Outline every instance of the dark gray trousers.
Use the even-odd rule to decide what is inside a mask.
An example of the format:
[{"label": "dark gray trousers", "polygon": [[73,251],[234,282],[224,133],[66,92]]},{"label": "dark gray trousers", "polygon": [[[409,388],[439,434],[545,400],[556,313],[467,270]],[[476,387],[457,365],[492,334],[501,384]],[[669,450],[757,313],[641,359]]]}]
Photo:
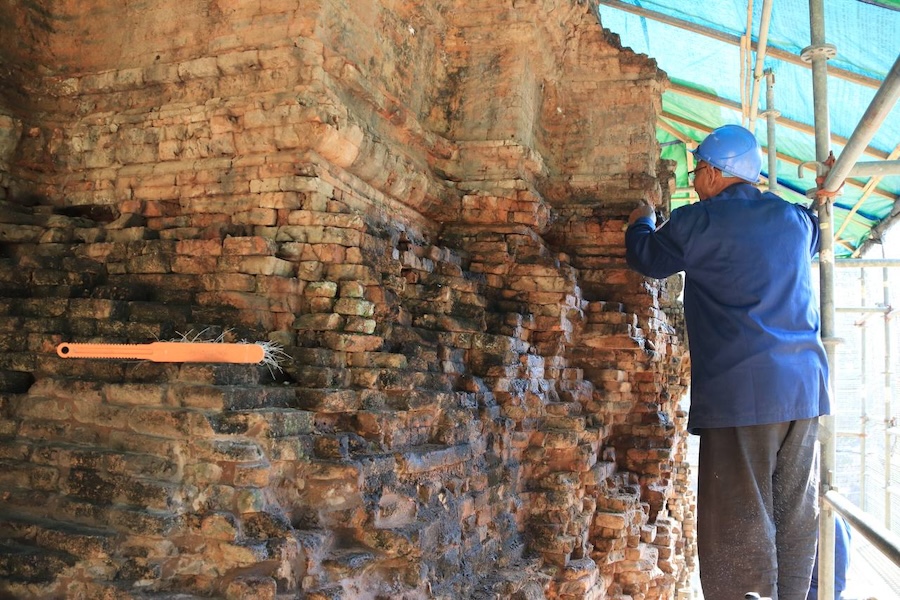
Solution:
[{"label": "dark gray trousers", "polygon": [[817,445],[818,419],[807,419],[776,424],[701,430],[698,478],[698,545],[701,583],[705,600],[743,600],[745,593],[754,592],[774,600],[805,600],[807,593],[816,552],[818,503],[818,450]]}]

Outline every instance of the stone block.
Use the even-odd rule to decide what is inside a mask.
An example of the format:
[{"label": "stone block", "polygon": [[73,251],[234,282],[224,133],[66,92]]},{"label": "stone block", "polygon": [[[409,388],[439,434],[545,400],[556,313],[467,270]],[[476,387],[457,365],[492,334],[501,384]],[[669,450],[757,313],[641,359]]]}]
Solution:
[{"label": "stone block", "polygon": [[186,61],[178,64],[178,75],[180,79],[185,80],[196,78],[216,77],[219,73],[216,57],[205,57]]},{"label": "stone block", "polygon": [[240,237],[228,236],[222,242],[222,254],[226,255],[251,256],[273,256],[277,250],[277,246],[274,240],[268,238],[256,236],[248,237]]},{"label": "stone block", "polygon": [[298,316],[294,322],[293,327],[297,329],[317,331],[337,331],[342,329],[344,324],[345,319],[340,315],[336,313],[314,313]]},{"label": "stone block", "polygon": [[122,384],[105,384],[101,393],[107,403],[120,405],[155,406],[162,406],[166,404],[166,387],[155,383],[142,383],[131,384],[126,383]]},{"label": "stone block", "polygon": [[222,54],[216,55],[216,65],[220,73],[228,75],[238,74],[242,72],[259,68],[259,52],[256,50],[247,50],[247,51]]},{"label": "stone block", "polygon": [[378,336],[371,335],[349,334],[328,331],[323,334],[321,339],[323,346],[336,351],[355,352],[370,352],[378,350],[383,346],[384,339]]},{"label": "stone block", "polygon": [[234,272],[255,275],[261,275],[287,277],[295,276],[293,263],[271,256],[244,256],[236,255],[234,256],[223,256],[218,262],[218,270],[225,273]]},{"label": "stone block", "polygon": [[363,317],[371,317],[374,313],[374,303],[358,298],[341,297],[334,305],[334,309],[336,313],[343,315]]},{"label": "stone block", "polygon": [[241,600],[250,597],[261,600],[275,600],[278,592],[276,580],[270,577],[252,576],[240,576],[229,582],[225,590],[225,600]]},{"label": "stone block", "polygon": [[372,319],[366,319],[359,317],[348,317],[344,329],[347,333],[356,333],[370,335],[374,333],[378,323]]}]

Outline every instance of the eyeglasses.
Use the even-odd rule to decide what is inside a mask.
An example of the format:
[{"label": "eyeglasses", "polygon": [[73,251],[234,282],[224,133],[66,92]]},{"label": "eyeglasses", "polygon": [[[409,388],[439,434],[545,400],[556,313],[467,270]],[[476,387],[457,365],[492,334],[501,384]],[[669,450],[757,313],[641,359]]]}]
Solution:
[{"label": "eyeglasses", "polygon": [[698,166],[693,170],[688,172],[687,174],[689,178],[689,180],[695,178],[696,174],[701,171],[709,167],[705,164],[702,164]]}]

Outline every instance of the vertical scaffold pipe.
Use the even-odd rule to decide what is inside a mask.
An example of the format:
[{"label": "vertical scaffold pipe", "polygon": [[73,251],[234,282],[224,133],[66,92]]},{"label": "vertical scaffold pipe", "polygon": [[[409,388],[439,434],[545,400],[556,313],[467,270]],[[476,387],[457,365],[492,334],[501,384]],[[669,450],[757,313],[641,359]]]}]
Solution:
[{"label": "vertical scaffold pipe", "polygon": [[777,178],[777,156],[776,133],[777,118],[781,115],[775,108],[774,92],[775,80],[774,74],[770,69],[765,71],[766,81],[766,109],[764,114],[767,124],[767,145],[768,167],[768,188],[770,192],[777,193],[779,186]]},{"label": "vertical scaffold pipe", "polygon": [[[809,0],[811,45],[802,51],[802,57],[812,63],[812,72],[816,157],[818,164],[817,176],[823,177],[827,175],[824,164],[830,153],[830,125],[827,92],[827,60],[836,54],[834,47],[825,43],[824,5],[822,0]],[[823,500],[824,496],[833,486],[833,475],[835,463],[835,451],[834,416],[820,417],[820,490],[818,596],[819,600],[834,599],[835,524],[833,508]],[[821,334],[826,350],[829,367],[829,389],[834,403],[835,380],[834,279],[834,235],[832,203],[830,197],[817,201],[820,226],[820,250],[819,255]]]},{"label": "vertical scaffold pipe", "polygon": [[[892,513],[891,508],[893,499],[891,474],[893,470],[891,456],[893,450],[895,433],[892,431],[893,414],[891,382],[891,365],[892,361],[891,348],[891,317],[890,310],[886,310],[884,316],[884,387],[883,391],[885,419],[884,425],[885,429],[885,463],[884,500],[885,504],[884,517],[885,527],[890,530],[892,526]],[[882,271],[883,304],[886,309],[891,306],[890,289],[890,280],[888,268],[884,267]]]}]

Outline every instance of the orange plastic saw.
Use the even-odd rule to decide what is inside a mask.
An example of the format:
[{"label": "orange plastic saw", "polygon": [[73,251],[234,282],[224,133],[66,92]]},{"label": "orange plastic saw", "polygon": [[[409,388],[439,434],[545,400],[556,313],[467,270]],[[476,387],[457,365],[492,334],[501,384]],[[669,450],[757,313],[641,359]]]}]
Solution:
[{"label": "orange plastic saw", "polygon": [[138,359],[156,362],[200,362],[223,363],[262,363],[265,357],[265,350],[261,345],[248,343],[164,342],[154,342],[147,344],[105,344],[83,343],[62,343],[57,346],[57,354],[63,358],[97,358],[120,359]]}]

